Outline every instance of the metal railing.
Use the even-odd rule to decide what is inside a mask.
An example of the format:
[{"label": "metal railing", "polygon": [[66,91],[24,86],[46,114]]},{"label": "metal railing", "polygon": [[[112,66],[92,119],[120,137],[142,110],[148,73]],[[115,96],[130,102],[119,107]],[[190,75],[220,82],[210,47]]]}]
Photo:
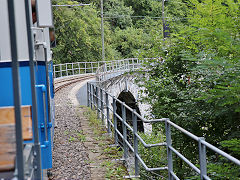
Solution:
[{"label": "metal railing", "polygon": [[[198,137],[179,126],[171,121],[167,118],[160,119],[156,119],[149,121],[144,118],[137,113],[136,110],[131,108],[123,102],[118,99],[99,87],[94,83],[87,83],[88,106],[97,111],[98,118],[101,118],[103,123],[104,123],[106,119],[107,125],[106,123],[108,133],[111,133],[111,126],[114,132],[114,136],[115,144],[118,144],[118,138],[121,137],[123,144],[124,158],[126,161],[128,150],[129,148],[134,154],[135,177],[139,177],[139,164],[140,162],[146,171],[168,170],[168,179],[175,179],[179,180],[173,169],[173,153],[183,160],[185,162],[199,175],[202,180],[207,180],[211,178],[207,174],[207,167],[206,148],[207,148],[222,156],[226,158],[240,167],[240,161],[205,141],[203,137]],[[186,135],[192,139],[198,142],[199,164],[197,165],[194,164],[183,155],[176,149],[172,145],[171,131],[171,127],[173,127],[177,130]],[[154,123],[165,122],[166,142],[154,144],[147,144],[141,137],[138,132],[137,118],[146,123]],[[138,152],[138,146],[139,140],[145,148],[149,148],[159,146],[166,146],[168,165],[164,167],[149,168],[145,163]],[[126,118],[126,108],[132,113],[132,118],[133,126],[127,123]],[[133,137],[134,141],[133,146],[129,141],[127,137],[127,130],[133,133]],[[117,114],[116,107],[117,102],[121,104],[122,115]],[[122,131],[118,129],[117,122],[122,121]],[[199,166],[200,168],[196,167]]]},{"label": "metal railing", "polygon": [[140,70],[138,69],[143,68],[143,63],[149,59],[147,58],[143,59],[133,58],[129,58],[131,59],[127,59],[112,61],[107,61],[102,65],[99,67],[96,73],[97,81],[100,82],[105,81],[112,78],[113,77],[120,75],[126,72]]},{"label": "metal railing", "polygon": [[54,78],[66,77],[68,76],[84,74],[95,74],[97,70],[101,64],[101,62],[74,62],[76,63],[72,63],[58,64],[53,66],[54,74]]},{"label": "metal railing", "polygon": [[137,58],[129,58],[131,59],[116,60],[112,61],[108,61],[88,62],[76,62],[72,63],[58,64],[53,66],[54,74],[54,78],[58,78],[76,75],[87,74],[96,74],[98,80],[102,81],[103,80],[111,78],[110,74],[114,73],[115,72],[124,72],[138,69],[143,66],[142,65],[143,61],[147,60],[148,59],[141,60]]}]

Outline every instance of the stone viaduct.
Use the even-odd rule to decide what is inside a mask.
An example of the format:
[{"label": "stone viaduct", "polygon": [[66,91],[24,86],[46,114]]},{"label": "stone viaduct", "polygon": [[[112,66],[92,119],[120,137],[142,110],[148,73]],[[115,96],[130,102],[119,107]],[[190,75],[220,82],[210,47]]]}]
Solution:
[{"label": "stone viaduct", "polygon": [[[138,86],[138,84],[136,80],[139,76],[135,73],[119,73],[121,74],[116,74],[111,76],[105,80],[98,83],[98,85],[120,100],[133,109],[137,109],[136,110],[139,114],[147,119],[150,115],[150,105],[145,103],[140,102],[142,96],[144,96],[144,94],[140,94],[140,91],[144,89],[143,88]],[[143,123],[140,119],[138,122],[138,129],[143,132],[148,133],[152,132],[152,126],[148,123]],[[127,119],[131,124],[130,120],[132,120],[132,115],[131,113],[128,109],[126,113],[127,115]],[[122,111],[120,103],[117,103],[117,112],[120,116]],[[112,100],[109,101],[112,103]]]}]

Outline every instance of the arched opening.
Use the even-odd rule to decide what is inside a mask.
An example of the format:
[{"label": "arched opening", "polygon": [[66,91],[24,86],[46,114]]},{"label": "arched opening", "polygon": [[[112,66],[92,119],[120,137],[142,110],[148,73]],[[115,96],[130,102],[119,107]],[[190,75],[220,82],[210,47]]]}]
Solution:
[{"label": "arched opening", "polygon": [[[141,115],[140,112],[139,107],[137,105],[136,99],[134,97],[131,92],[127,91],[122,91],[118,97],[119,100],[126,103],[126,105],[127,105],[133,109],[135,109],[137,113]],[[133,123],[132,116],[132,112],[126,108],[126,119],[127,123],[131,125],[132,127]],[[137,125],[138,131],[143,132],[144,132],[144,128],[142,120],[138,118],[137,121]],[[117,108],[116,111],[118,115],[122,117],[122,107],[120,103],[118,101],[116,104]],[[122,123],[118,118],[117,120],[117,126],[118,130],[122,133],[123,132],[122,127]],[[132,134],[128,129],[127,131],[127,135],[129,140],[132,139]],[[122,141],[120,140],[120,145]],[[122,138],[118,138],[120,139]]]}]

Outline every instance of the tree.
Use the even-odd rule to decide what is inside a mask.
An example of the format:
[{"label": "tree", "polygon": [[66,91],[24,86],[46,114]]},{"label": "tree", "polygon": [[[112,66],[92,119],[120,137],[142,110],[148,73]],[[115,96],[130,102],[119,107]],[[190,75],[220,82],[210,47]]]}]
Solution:
[{"label": "tree", "polygon": [[[56,62],[60,62],[64,63],[68,62],[91,61],[97,61],[101,60],[101,55],[102,51],[101,40],[100,25],[101,19],[98,17],[97,12],[93,6],[84,6],[82,7],[55,7],[54,12],[54,21],[55,26],[57,43],[57,47],[53,49],[54,54],[54,58]],[[106,59],[114,59],[114,57],[118,57],[118,53],[112,48],[111,43],[111,32],[109,29],[109,24],[105,22],[105,33]],[[63,0],[61,1],[56,1],[60,4],[76,4],[76,2]]]},{"label": "tree", "polygon": [[125,58],[132,58],[137,57],[140,53],[141,55],[141,51],[144,51],[144,49],[148,49],[149,47],[150,40],[148,34],[144,33],[145,32],[141,29],[136,29],[132,27],[125,28],[127,29],[122,30],[118,28],[115,31],[114,44],[114,48],[119,52],[120,52],[122,57]]},{"label": "tree", "polygon": [[121,29],[127,29],[125,28],[130,27],[133,25],[132,22],[131,16],[133,13],[133,11],[131,7],[129,7],[125,6],[124,1],[120,0],[108,0],[104,1],[104,10],[105,22],[107,19],[113,29],[117,28],[117,27]]},{"label": "tree", "polygon": [[[204,136],[207,141],[221,148],[223,148],[218,144],[222,141],[230,141],[235,138],[240,139],[239,100],[239,89],[240,85],[239,76],[239,48],[239,24],[238,20],[239,8],[238,3],[231,0],[227,1],[215,0],[204,0],[200,2],[196,0],[191,0],[187,3],[183,3],[181,9],[187,9],[187,13],[181,18],[177,26],[174,21],[169,21],[171,32],[170,38],[166,39],[165,42],[160,42],[149,51],[163,58],[149,62],[148,66],[151,70],[146,77],[143,84],[146,89],[148,96],[145,100],[152,104],[152,112],[156,118],[168,117],[182,127],[199,136]],[[197,154],[197,144],[192,142],[185,136],[173,130],[173,141],[177,149],[194,163],[198,163],[198,158],[191,155],[195,151]],[[177,173],[181,180],[186,177],[194,176],[186,165],[183,164],[181,160],[176,159],[174,167],[178,166]],[[215,161],[220,157],[209,153],[208,160],[216,164]],[[216,175],[212,175],[213,180],[219,178],[224,172],[215,172]],[[239,176],[239,169],[237,174],[231,172],[227,178],[231,178]],[[219,165],[223,166],[226,161],[221,161]],[[229,168],[225,168],[225,172],[230,170]],[[161,127],[154,127],[157,129]]]},{"label": "tree", "polygon": [[161,2],[154,0],[124,0],[126,5],[132,7],[134,11],[134,16],[160,16],[162,14],[161,11]]}]

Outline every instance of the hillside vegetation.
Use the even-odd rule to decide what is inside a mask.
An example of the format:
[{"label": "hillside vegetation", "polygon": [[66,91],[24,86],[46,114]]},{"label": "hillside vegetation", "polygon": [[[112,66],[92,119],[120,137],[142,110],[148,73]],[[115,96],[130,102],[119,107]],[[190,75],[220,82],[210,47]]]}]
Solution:
[{"label": "hillside vegetation", "polygon": [[[165,20],[168,27],[167,38],[163,39],[162,16],[162,2],[154,0],[104,0],[104,19],[106,60],[136,57],[158,57],[145,65],[151,70],[139,82],[145,87],[144,93],[149,95],[142,100],[152,105],[152,113],[155,118],[167,117],[177,124],[198,136],[204,136],[206,141],[216,146],[237,158],[240,159],[240,54],[240,5],[238,0],[178,0],[165,2]],[[54,50],[54,58],[56,63],[62,62],[87,61],[101,61],[101,31],[100,0],[84,0],[80,3],[91,3],[91,6],[73,7],[54,7],[56,35],[57,39],[57,46]],[[222,157],[207,149],[208,172],[211,179],[240,179],[240,168],[230,163]],[[198,153],[198,143],[191,140],[173,129],[172,136],[175,147],[194,164],[198,164],[199,160]],[[181,160],[174,156],[174,170],[180,179],[199,179],[193,171]],[[76,1],[58,0],[57,4],[76,4]],[[162,132],[163,127],[155,125],[154,132]]]}]

